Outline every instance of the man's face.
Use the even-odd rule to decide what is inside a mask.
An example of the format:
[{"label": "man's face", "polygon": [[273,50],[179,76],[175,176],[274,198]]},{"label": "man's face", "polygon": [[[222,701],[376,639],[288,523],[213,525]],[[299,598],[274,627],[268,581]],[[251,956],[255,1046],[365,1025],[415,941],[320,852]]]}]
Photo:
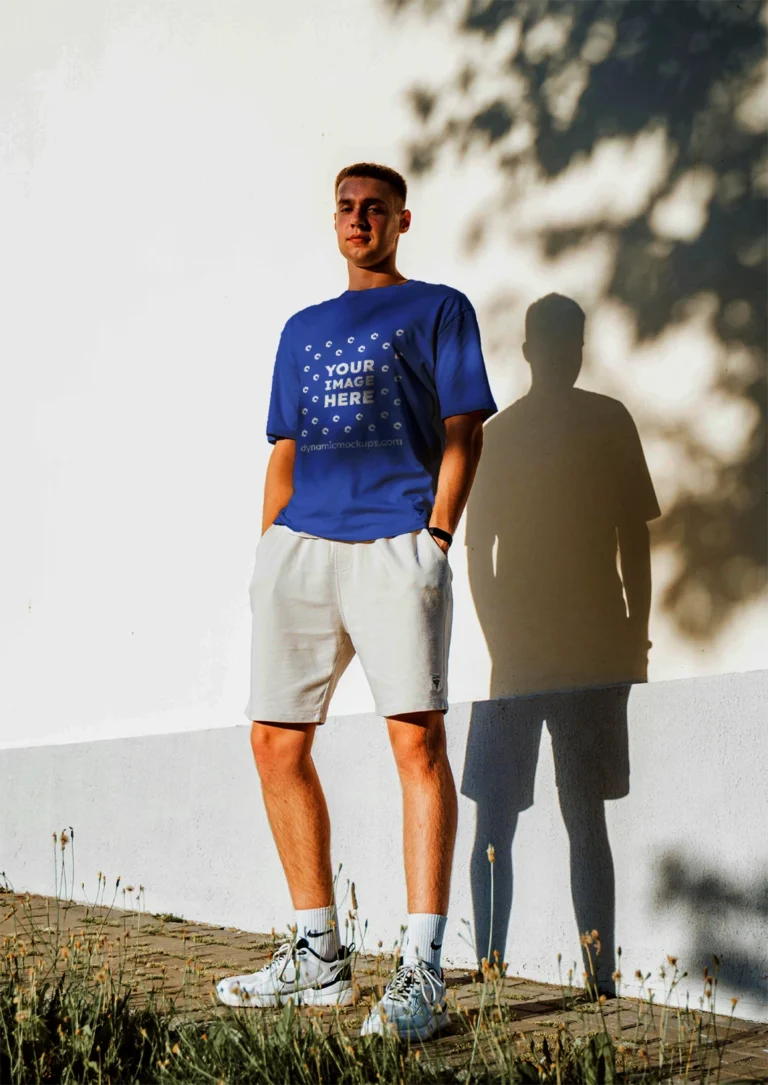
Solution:
[{"label": "man's face", "polygon": [[410,212],[403,209],[398,196],[388,183],[372,178],[349,177],[342,180],[337,192],[334,220],[339,250],[346,259],[355,265],[363,268],[374,267],[382,263],[395,252],[400,234],[406,232],[410,224]]}]

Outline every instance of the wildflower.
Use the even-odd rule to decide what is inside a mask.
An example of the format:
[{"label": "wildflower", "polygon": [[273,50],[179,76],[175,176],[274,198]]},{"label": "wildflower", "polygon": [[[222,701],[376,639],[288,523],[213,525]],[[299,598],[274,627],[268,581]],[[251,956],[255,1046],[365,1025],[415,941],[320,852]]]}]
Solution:
[{"label": "wildflower", "polygon": [[617,970],[612,973],[612,979],[616,982],[620,982],[622,978],[621,972]]},{"label": "wildflower", "polygon": [[132,893],[134,891],[134,887],[133,885],[129,885],[125,887],[125,891],[128,893]]},{"label": "wildflower", "polygon": [[715,954],[713,954],[713,959],[715,966],[715,967],[719,969],[720,965],[719,957]]},{"label": "wildflower", "polygon": [[355,884],[356,883],[352,882],[350,888],[350,892],[353,909],[356,911],[358,907],[358,901],[357,901]]},{"label": "wildflower", "polygon": [[678,958],[673,956],[668,955],[667,958],[668,963],[673,967],[676,967],[677,965]]},{"label": "wildflower", "polygon": [[494,864],[495,862],[495,849],[493,844],[489,843],[487,850],[487,856],[489,863]]},{"label": "wildflower", "polygon": [[59,956],[63,959],[68,959],[69,955],[69,949],[66,947],[61,947],[59,951]]},{"label": "wildflower", "polygon": [[22,1022],[29,1019],[30,1015],[30,1010],[23,1010],[16,1013],[15,1018],[17,1022]]},{"label": "wildflower", "polygon": [[180,1048],[178,1043],[177,1042],[171,1050],[172,1055],[179,1055],[180,1053]]},{"label": "wildflower", "polygon": [[643,976],[642,972],[638,969],[635,973],[635,979],[636,979],[642,982],[643,980]]},{"label": "wildflower", "polygon": [[604,1006],[607,1001],[607,997],[604,993],[599,996],[599,1003]]},{"label": "wildflower", "polygon": [[146,1039],[147,1037],[147,1033],[146,1029],[142,1027],[140,1030],[140,1035],[141,1033],[142,1038]]},{"label": "wildflower", "polygon": [[68,833],[64,830],[63,830],[60,837],[60,844],[62,852],[66,847],[69,842],[70,838]]}]

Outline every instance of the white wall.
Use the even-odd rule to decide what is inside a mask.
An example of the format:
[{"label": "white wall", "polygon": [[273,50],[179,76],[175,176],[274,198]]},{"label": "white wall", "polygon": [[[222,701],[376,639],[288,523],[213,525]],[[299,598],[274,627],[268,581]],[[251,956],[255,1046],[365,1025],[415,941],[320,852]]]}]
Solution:
[{"label": "white wall", "polygon": [[[331,233],[332,180],[340,165],[368,157],[403,167],[414,124],[406,92],[421,80],[447,80],[464,54],[454,32],[456,5],[428,24],[415,12],[395,20],[383,4],[352,2],[142,4],[6,0],[2,13],[3,174],[1,182],[4,393],[0,405],[1,502],[7,519],[0,576],[0,645],[4,668],[0,746],[233,726],[246,702],[249,623],[247,588],[258,531],[262,482],[269,449],[263,434],[273,351],[282,323],[295,309],[345,288],[344,271]],[[613,251],[605,239],[554,258],[537,241],[537,229],[603,200],[615,221],[655,198],[670,149],[651,134],[638,140],[615,139],[556,180],[538,179],[508,196],[515,213],[474,256],[462,243],[473,212],[486,207],[492,225],[499,182],[493,164],[474,147],[411,185],[414,228],[402,245],[402,269],[411,276],[446,281],[468,292],[479,310],[494,389],[502,407],[522,393],[527,377],[519,352],[524,310],[540,294],[555,289],[577,296],[589,313],[585,386],[623,398],[639,425],[664,510],[682,494],[709,493],[703,458],[738,462],[759,421],[745,399],[720,392],[714,372],[725,363],[743,381],[755,365],[753,354],[720,344],[706,296],[693,299],[687,317],[641,346],[633,337],[631,314],[604,295]],[[655,550],[652,681],[764,667],[768,629],[759,591],[735,605],[712,636],[687,637],[662,599],[682,560],[673,539]],[[466,579],[461,536],[454,550],[456,614],[450,682],[453,701],[486,697],[490,664]],[[659,230],[695,233],[707,195],[691,184],[658,210]],[[369,711],[371,698],[355,663],[336,693],[336,714]],[[686,458],[672,433],[686,423],[697,429],[698,459]],[[756,106],[745,90],[737,124],[753,125]]]},{"label": "white wall", "polygon": [[[721,961],[720,1007],[728,1013],[730,997],[739,997],[738,1016],[768,1020],[766,878],[765,787],[768,753],[763,735],[768,672],[635,686],[630,692],[627,717],[631,772],[629,794],[605,805],[616,887],[615,931],[630,992],[635,969],[650,970],[657,999],[663,989],[657,971],[671,953],[689,974],[678,995],[695,1007],[702,992],[701,971],[717,953]],[[122,887],[144,885],[147,909],[257,931],[284,930],[293,915],[251,764],[247,724],[224,730],[0,751],[0,866],[18,890],[52,893],[51,832],[74,827],[74,876],[70,846],[64,862],[77,899],[94,898],[98,871],[105,873],[108,899],[119,874]],[[401,816],[397,780],[382,721],[372,715],[333,717],[316,738],[316,762],[328,790],[334,864],[342,863],[340,898],[348,879],[355,880],[361,921],[368,921],[367,950],[394,944],[406,911],[400,852]],[[557,953],[563,954],[563,974],[579,956],[578,930],[571,903],[568,838],[560,813],[547,728],[529,766],[536,771],[533,805],[521,813],[514,836],[512,913],[505,953],[511,973],[558,982]],[[481,772],[483,743],[530,710],[529,699],[454,705],[448,716],[449,754],[462,795],[445,958],[467,966],[474,961],[462,920],[474,920],[470,862],[475,845],[480,853],[478,889],[482,898],[488,887],[487,843],[495,841],[497,877],[502,880],[505,857],[501,842],[510,831],[520,751],[494,745],[496,788]],[[489,838],[474,843],[477,801],[495,805]],[[608,872],[596,867],[586,891],[591,909],[601,906]],[[588,848],[576,847],[575,877],[584,881]],[[600,806],[584,814],[586,831],[594,830]],[[594,765],[577,766],[589,782]]]}]

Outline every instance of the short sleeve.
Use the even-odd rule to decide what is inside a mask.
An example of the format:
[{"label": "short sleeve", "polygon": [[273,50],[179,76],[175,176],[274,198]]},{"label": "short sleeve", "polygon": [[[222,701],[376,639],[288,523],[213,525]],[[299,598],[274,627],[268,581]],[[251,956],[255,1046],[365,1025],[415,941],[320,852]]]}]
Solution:
[{"label": "short sleeve", "polygon": [[637,429],[628,411],[623,407],[619,416],[620,434],[615,444],[617,479],[618,518],[620,522],[628,519],[648,522],[659,517],[661,513]]},{"label": "short sleeve", "polygon": [[272,385],[266,431],[269,442],[273,444],[280,438],[295,439],[297,435],[299,403],[298,367],[291,346],[290,321],[284,328],[280,339],[273,371]]},{"label": "short sleeve", "polygon": [[482,410],[488,418],[498,410],[490,388],[482,352],[479,329],[475,312],[468,300],[462,296],[463,303],[456,314],[449,317],[438,330],[435,372],[435,379],[441,418]]}]

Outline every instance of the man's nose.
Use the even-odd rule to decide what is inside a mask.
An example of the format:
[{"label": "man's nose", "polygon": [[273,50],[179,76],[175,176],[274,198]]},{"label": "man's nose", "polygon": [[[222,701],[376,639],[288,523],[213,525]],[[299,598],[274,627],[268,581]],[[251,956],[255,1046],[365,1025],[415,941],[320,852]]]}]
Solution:
[{"label": "man's nose", "polygon": [[352,215],[352,224],[353,228],[366,230],[369,229],[369,223],[365,212],[363,209],[359,209]]}]

